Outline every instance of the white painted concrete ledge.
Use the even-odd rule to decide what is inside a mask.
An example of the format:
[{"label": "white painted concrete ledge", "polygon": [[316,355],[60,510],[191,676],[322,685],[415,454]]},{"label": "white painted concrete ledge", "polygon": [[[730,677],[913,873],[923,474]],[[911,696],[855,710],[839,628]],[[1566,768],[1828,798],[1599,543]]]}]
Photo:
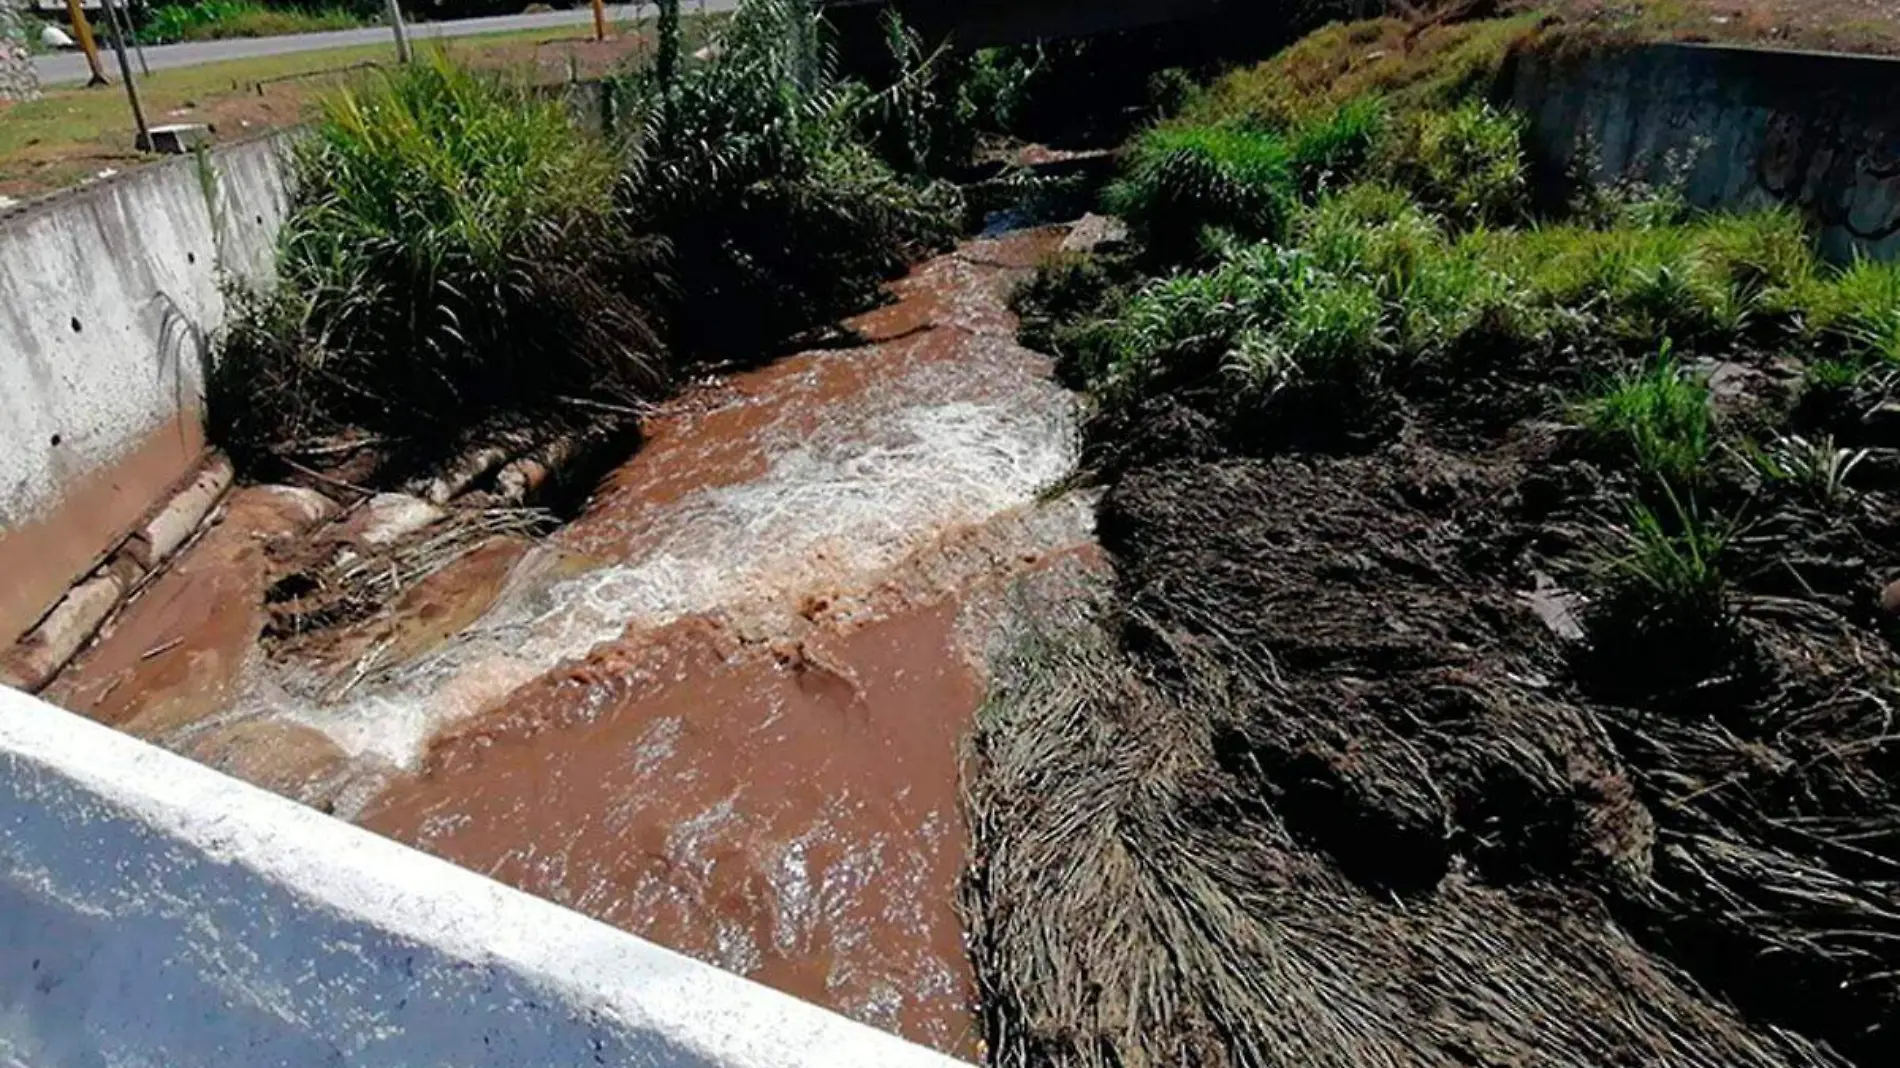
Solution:
[{"label": "white painted concrete ledge", "polygon": [[733,1068],[943,1068],[957,1062],[688,958],[236,780],[19,693],[0,687],[0,1063],[43,1068],[245,1068],[333,1066],[729,1066]]}]

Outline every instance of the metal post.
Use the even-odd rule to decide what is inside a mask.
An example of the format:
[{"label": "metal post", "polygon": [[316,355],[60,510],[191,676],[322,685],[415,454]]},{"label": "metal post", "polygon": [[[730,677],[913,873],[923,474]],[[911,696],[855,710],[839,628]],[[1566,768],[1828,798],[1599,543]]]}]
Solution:
[{"label": "metal post", "polygon": [[108,22],[112,30],[111,38],[137,128],[136,147],[141,151],[153,151],[153,146],[149,129],[124,43],[124,35],[120,29],[119,12],[116,0],[102,0],[108,16]]},{"label": "metal post", "polygon": [[407,64],[412,61],[412,52],[399,4],[399,0],[387,0],[387,9],[396,43],[400,62]]},{"label": "metal post", "polygon": [[132,23],[130,9],[126,7],[121,9],[120,14],[123,20],[126,34],[133,46],[134,52],[139,60],[142,76],[149,78],[152,74],[147,59]]},{"label": "metal post", "polygon": [[142,76],[150,77],[151,71],[132,27],[129,7],[123,6],[124,0],[120,0],[122,5],[117,7],[107,6],[106,10],[109,22],[116,37],[131,41],[134,53],[138,58]]},{"label": "metal post", "polygon": [[94,38],[90,24],[83,10],[81,0],[67,0],[69,20],[73,28],[75,37],[87,59],[91,74],[88,88],[107,84],[97,44]]}]

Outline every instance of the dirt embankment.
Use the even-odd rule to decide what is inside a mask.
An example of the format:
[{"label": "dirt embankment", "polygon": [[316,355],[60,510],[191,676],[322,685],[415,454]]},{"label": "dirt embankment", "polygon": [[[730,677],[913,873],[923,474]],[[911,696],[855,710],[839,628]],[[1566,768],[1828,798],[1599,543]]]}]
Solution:
[{"label": "dirt embankment", "polygon": [[[1872,450],[1848,476],[1853,490],[1829,505],[1763,486],[1727,485],[1722,506],[1749,517],[1731,544],[1733,624],[1723,635],[1623,641],[1578,593],[1619,548],[1604,537],[1622,518],[1628,473],[1587,448],[1559,421],[1585,370],[1505,362],[1482,368],[1426,367],[1390,391],[1356,436],[1317,445],[1210,418],[1217,397],[1161,397],[1132,419],[1094,427],[1090,446],[1111,473],[1099,523],[1119,576],[1101,623],[1051,622],[1003,657],[976,742],[972,802],[980,862],[971,885],[976,949],[996,1064],[1696,1065],[1892,1064],[1900,1045],[1900,736],[1895,730],[1896,627],[1880,607],[1882,583],[1900,574],[1900,515],[1889,434],[1851,409],[1800,413],[1808,428]],[[1769,358],[1715,369],[1728,419],[1787,400],[1790,372]]]},{"label": "dirt embankment", "polygon": [[1892,0],[1512,0],[1508,8],[1552,12],[1566,21],[1613,31],[1625,31],[1651,38],[1890,55],[1900,54],[1900,4]]}]

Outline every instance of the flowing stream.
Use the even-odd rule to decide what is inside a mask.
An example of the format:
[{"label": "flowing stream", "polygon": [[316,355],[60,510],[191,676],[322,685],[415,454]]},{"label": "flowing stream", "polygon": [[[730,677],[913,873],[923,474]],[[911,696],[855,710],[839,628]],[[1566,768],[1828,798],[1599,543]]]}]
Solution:
[{"label": "flowing stream", "polygon": [[[1090,552],[1092,509],[1076,495],[1038,500],[1075,465],[1076,400],[1050,380],[1045,359],[1016,345],[1007,292],[1057,236],[1030,231],[967,243],[895,284],[895,302],[850,322],[862,344],[801,354],[684,394],[646,422],[644,446],[608,478],[585,514],[543,542],[478,553],[439,575],[406,611],[441,630],[404,662],[323,697],[298,668],[251,655],[224,702],[202,715],[171,715],[147,734],[387,834],[661,943],[958,1056],[978,1056],[973,987],[955,902],[966,848],[958,795],[959,747],[982,697],[982,649],[1013,578]],[[82,664],[62,683],[66,700],[119,723],[151,723],[152,707],[178,697],[140,675],[105,685]]]}]

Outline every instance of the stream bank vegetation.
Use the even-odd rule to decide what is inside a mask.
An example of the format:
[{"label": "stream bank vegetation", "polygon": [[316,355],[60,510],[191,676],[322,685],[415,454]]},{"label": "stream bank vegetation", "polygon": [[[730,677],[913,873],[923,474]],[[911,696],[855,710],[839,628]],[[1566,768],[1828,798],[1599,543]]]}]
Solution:
[{"label": "stream bank vegetation", "polygon": [[1900,267],[1820,262],[1803,219],[1781,209],[1729,216],[1692,210],[1675,191],[1627,184],[1585,191],[1556,211],[1533,200],[1518,119],[1488,103],[1499,65],[1536,25],[1510,19],[1411,27],[1393,21],[1328,27],[1263,65],[1229,74],[1133,141],[1107,202],[1132,224],[1129,243],[1051,260],[1018,294],[1025,336],[1093,399],[1085,462],[1105,491],[1098,526],[1117,573],[1092,619],[1032,623],[997,657],[967,783],[976,854],[967,900],[993,1064],[1877,1065],[1900,1054],[1900,586]]},{"label": "stream bank vegetation", "polygon": [[[238,295],[240,310],[208,374],[212,433],[249,474],[271,476],[289,466],[346,469],[349,481],[382,488],[433,473],[473,446],[523,435],[544,437],[617,419],[631,428],[644,404],[709,364],[765,356],[791,337],[876,301],[881,284],[920,254],[946,244],[962,221],[956,189],[926,176],[897,172],[871,148],[883,98],[838,74],[808,5],[792,0],[752,0],[721,27],[697,60],[664,31],[651,66],[617,82],[613,104],[622,117],[611,137],[577,129],[560,99],[502,75],[467,70],[437,54],[328,97],[314,131],[294,145],[292,205],[281,238],[277,285],[264,292]],[[357,442],[363,454],[339,464]]]}]

